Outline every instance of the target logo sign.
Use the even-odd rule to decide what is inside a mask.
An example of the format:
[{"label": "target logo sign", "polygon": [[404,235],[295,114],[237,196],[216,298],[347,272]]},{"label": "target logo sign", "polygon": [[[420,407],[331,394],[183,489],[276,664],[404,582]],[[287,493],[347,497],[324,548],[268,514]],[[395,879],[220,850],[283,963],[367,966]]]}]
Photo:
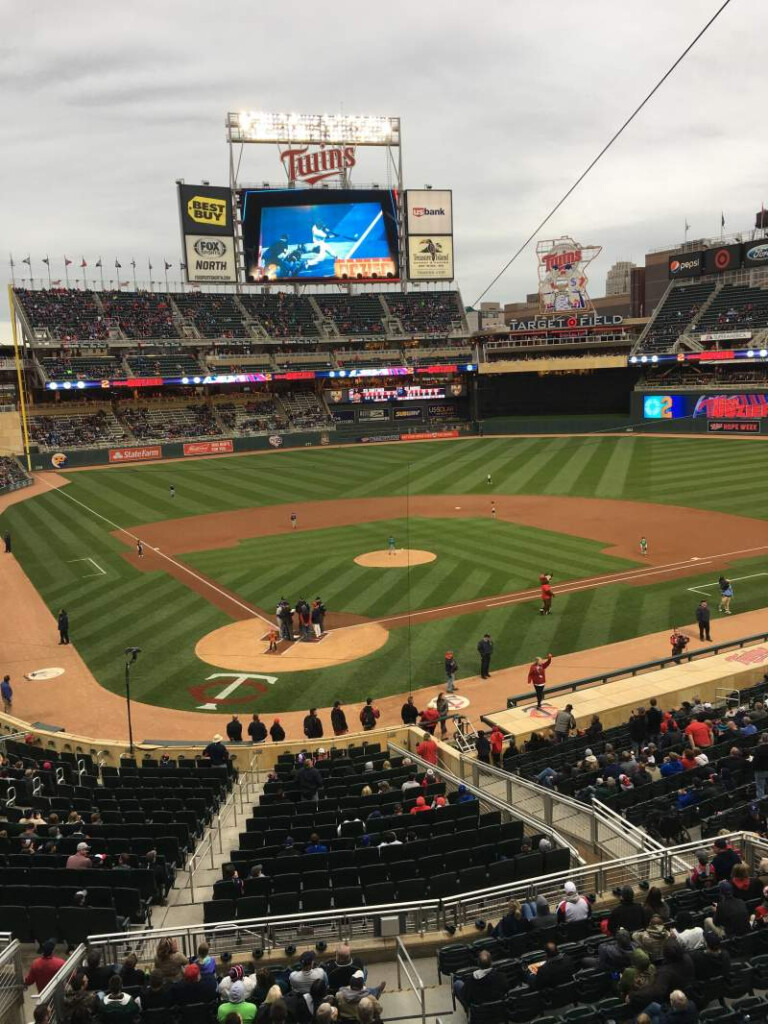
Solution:
[{"label": "target logo sign", "polygon": [[731,264],[733,259],[732,253],[729,249],[723,248],[716,251],[714,255],[714,264],[716,269],[720,271],[726,271]]}]

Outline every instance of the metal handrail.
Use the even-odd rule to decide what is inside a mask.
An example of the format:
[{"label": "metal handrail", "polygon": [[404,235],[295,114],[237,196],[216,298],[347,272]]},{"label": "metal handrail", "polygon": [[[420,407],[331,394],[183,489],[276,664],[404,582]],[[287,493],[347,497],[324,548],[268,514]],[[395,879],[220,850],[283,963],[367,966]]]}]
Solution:
[{"label": "metal handrail", "polygon": [[[761,633],[723,642],[704,648],[633,665],[573,681],[545,688],[544,695],[552,695],[570,691],[575,692],[580,689],[599,683],[603,684],[629,675],[633,677],[639,674],[661,668],[677,666],[682,663],[690,663],[703,657],[713,656],[729,649],[740,648],[750,644],[765,642],[768,638],[768,633]],[[489,726],[493,724],[489,718],[506,710],[517,707],[519,703],[534,700],[533,694],[527,692],[507,697],[507,707],[481,716],[481,720]]]},{"label": "metal handrail", "polygon": [[396,936],[396,963],[398,988],[402,989],[401,973],[405,976],[419,1003],[422,1024],[426,1024],[426,998],[424,982],[419,974],[411,957],[399,936]]},{"label": "metal handrail", "polygon": [[[553,898],[561,893],[565,881],[573,881],[581,891],[608,894],[619,884],[656,879],[661,881],[686,869],[701,845],[701,839],[677,846],[649,851],[592,865],[584,864],[548,875],[485,888],[443,899],[424,899],[417,902],[385,904],[345,910],[319,911],[217,923],[122,933],[106,933],[89,937],[89,945],[108,947],[107,958],[113,961],[126,951],[152,945],[164,937],[177,937],[188,955],[193,955],[198,942],[205,937],[214,948],[217,939],[222,940],[224,949],[236,949],[243,931],[255,933],[265,951],[283,944],[275,934],[280,928],[289,929],[291,935],[311,935],[314,942],[323,930],[347,940],[357,923],[371,926],[383,916],[404,915],[413,917],[412,932],[424,932],[424,920],[432,919],[436,931],[441,929],[449,916],[460,925],[477,918],[478,913],[503,913],[510,898],[529,900],[540,894]],[[741,845],[747,859],[768,855],[768,840],[747,832],[731,832],[724,839]]]},{"label": "metal handrail", "polygon": [[[575,848],[569,843],[548,823],[530,815],[510,803],[498,799],[490,795],[487,791],[469,783],[455,775],[441,763],[439,766],[440,776],[456,785],[463,785],[480,801],[487,803],[526,824],[537,832],[545,832],[557,845],[567,848],[570,852],[573,859],[578,863],[584,863],[583,859]],[[434,767],[415,753],[410,752],[390,741],[387,747],[398,755],[407,756],[417,765],[425,769]],[[464,764],[465,756],[456,750],[457,755]],[[478,763],[470,759],[466,760],[473,764]]]},{"label": "metal handrail", "polygon": [[22,963],[22,950],[21,943],[17,940],[11,941],[10,933],[0,933],[0,943],[4,940],[8,943],[0,951],[0,1018],[8,1024],[23,1024],[24,1018],[23,1012],[25,987]]}]

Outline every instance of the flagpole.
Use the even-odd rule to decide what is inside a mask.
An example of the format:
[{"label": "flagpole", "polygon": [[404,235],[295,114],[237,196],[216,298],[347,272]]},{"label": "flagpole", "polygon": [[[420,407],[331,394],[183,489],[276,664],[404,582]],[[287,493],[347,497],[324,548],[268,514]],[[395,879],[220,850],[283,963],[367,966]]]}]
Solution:
[{"label": "flagpole", "polygon": [[164,259],[164,266],[165,290],[167,294],[169,290],[168,279],[168,269],[167,264]]},{"label": "flagpole", "polygon": [[47,253],[44,262],[47,268],[48,279],[49,285],[49,291],[52,287],[51,281],[50,260]]},{"label": "flagpole", "polygon": [[64,260],[65,278],[66,282],[66,286],[69,291],[70,286],[68,270],[68,260],[65,255]]},{"label": "flagpole", "polygon": [[131,263],[132,267],[133,281],[134,287],[134,291],[138,291],[137,287],[136,272],[136,261],[133,259]]},{"label": "flagpole", "polygon": [[152,292],[153,290],[153,286],[152,273],[153,269],[150,258],[148,257],[149,286],[149,291]]},{"label": "flagpole", "polygon": [[687,244],[687,239],[690,227],[686,217],[684,224],[684,243]]},{"label": "flagpole", "polygon": [[9,260],[11,272],[12,282],[12,287],[16,288],[15,287],[15,270],[14,272],[15,264],[12,255],[13,254],[9,254]]},{"label": "flagpole", "polygon": [[97,265],[100,272],[100,276],[101,290],[104,291],[104,281],[103,270],[102,259],[100,256]]}]

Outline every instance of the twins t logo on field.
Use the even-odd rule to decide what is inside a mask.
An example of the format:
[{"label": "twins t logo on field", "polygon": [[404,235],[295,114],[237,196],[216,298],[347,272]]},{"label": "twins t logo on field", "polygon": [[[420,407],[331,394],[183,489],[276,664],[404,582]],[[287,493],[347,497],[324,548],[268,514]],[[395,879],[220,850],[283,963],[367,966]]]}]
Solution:
[{"label": "twins t logo on field", "polygon": [[[197,710],[217,710],[220,704],[238,704],[256,699],[259,694],[266,692],[266,684],[273,685],[277,682],[278,676],[259,674],[233,673],[215,673],[206,678],[206,683],[199,686],[191,687],[189,691],[193,698],[205,702],[197,705]],[[221,684],[217,680],[227,679],[232,680],[218,693],[211,696],[209,691],[218,688]],[[246,683],[247,690],[236,697],[231,699],[231,695],[237,690]]]}]

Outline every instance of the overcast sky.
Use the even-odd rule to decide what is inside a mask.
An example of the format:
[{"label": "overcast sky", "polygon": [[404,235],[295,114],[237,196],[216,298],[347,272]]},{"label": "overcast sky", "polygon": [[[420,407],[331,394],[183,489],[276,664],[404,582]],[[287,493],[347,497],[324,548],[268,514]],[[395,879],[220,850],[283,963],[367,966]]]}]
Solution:
[{"label": "overcast sky", "polygon": [[[226,110],[253,109],[392,114],[402,117],[406,185],[453,188],[457,278],[466,304],[472,303],[496,272],[720,4],[721,0],[588,0],[564,5],[523,0],[482,0],[476,2],[393,0],[381,5],[345,0],[325,4],[182,0],[10,4],[0,3],[0,179],[3,283],[9,278],[8,253],[18,262],[30,252],[36,278],[44,271],[40,258],[50,253],[54,278],[63,276],[63,257],[93,262],[101,255],[112,277],[115,257],[127,268],[131,258],[180,261],[174,179],[228,183],[224,120]],[[645,250],[681,240],[686,217],[693,237],[718,234],[722,209],[728,231],[750,229],[762,201],[768,202],[768,135],[765,131],[767,1],[733,0],[722,16],[544,232],[544,238],[568,233],[584,244],[602,244],[602,256],[591,265],[591,294],[603,295],[605,272],[616,259],[642,260]],[[514,302],[536,287],[535,261],[529,249],[486,298]],[[272,147],[248,147],[245,178],[280,182],[282,168]],[[4,287],[0,321],[7,317]]]}]

